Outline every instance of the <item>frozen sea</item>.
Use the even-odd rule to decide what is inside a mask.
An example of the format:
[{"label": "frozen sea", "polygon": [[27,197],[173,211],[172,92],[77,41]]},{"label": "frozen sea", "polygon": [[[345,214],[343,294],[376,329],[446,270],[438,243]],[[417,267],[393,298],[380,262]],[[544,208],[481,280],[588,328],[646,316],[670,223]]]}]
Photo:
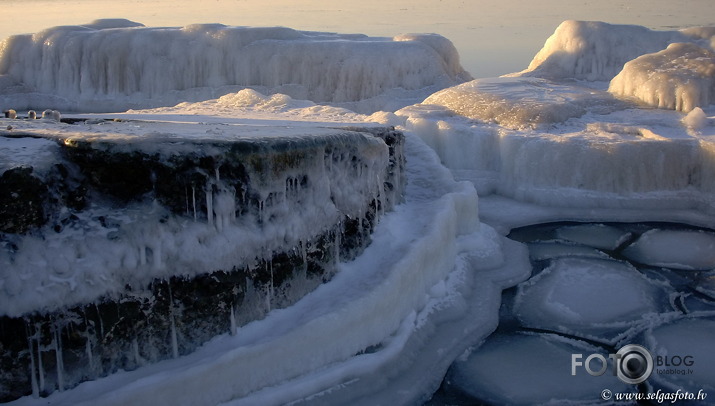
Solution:
[{"label": "frozen sea", "polygon": [[[374,124],[393,126],[406,134],[405,202],[383,217],[373,235],[373,244],[354,261],[341,263],[337,276],[289,308],[270,311],[266,317],[211,340],[194,353],[119,373],[38,399],[39,382],[16,405],[135,404],[277,405],[284,404],[609,404],[600,390],[626,393],[685,390],[714,393],[711,343],[715,337],[715,256],[715,29],[691,27],[715,26],[713,1],[570,2],[553,0],[525,3],[513,1],[368,2],[228,1],[5,0],[0,22],[0,37],[38,31],[57,25],[85,24],[98,18],[124,18],[152,27],[190,27],[132,30],[126,20],[105,20],[92,27],[59,29],[43,33],[49,54],[36,53],[44,44],[15,41],[0,64],[1,109],[49,100],[70,116],[89,120],[79,127],[48,120],[1,120],[0,169],[32,164],[39,173],[56,146],[42,139],[13,137],[13,131],[75,139],[101,137],[111,125],[113,137],[130,140],[160,134],[193,137],[198,126],[213,137],[227,137],[246,124],[277,129],[277,136],[312,128]],[[68,263],[109,264],[91,271],[111,288],[124,287],[110,250],[77,241],[58,264],[45,245],[63,246],[65,234],[39,233],[0,253],[0,309],[5,315],[65,297],[87,301],[97,294]],[[691,351],[697,362],[692,377],[657,375],[637,388],[614,378],[568,375],[571,353],[608,353],[627,343],[642,344],[661,357]],[[236,63],[224,49],[242,41],[253,45],[249,60],[270,73],[248,88],[224,82],[223,65],[238,66],[240,80],[261,69]],[[228,217],[220,230],[200,224],[178,236],[184,241],[221,241],[238,226]],[[183,65],[176,76],[152,61],[152,53],[190,54],[189,62],[211,56],[206,66]],[[121,76],[125,68],[93,61],[97,42],[109,46],[108,58],[142,68],[142,75]],[[152,250],[167,269],[182,259],[166,251]],[[168,245],[178,237],[163,230],[147,237]],[[44,373],[31,364],[30,373],[44,382]],[[303,56],[309,56],[296,66],[280,62]],[[258,30],[225,26],[290,27]],[[187,48],[177,38],[195,39]],[[136,247],[112,246],[115,253]],[[683,330],[687,340],[674,339]],[[97,119],[122,119],[111,124]]]}]

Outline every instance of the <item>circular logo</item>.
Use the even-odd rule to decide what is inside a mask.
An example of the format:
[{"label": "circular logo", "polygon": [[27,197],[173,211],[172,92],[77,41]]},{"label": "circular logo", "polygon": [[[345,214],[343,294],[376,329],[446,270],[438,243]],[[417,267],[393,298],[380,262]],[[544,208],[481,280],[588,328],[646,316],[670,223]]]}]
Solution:
[{"label": "circular logo", "polygon": [[617,353],[618,357],[617,368],[617,375],[620,380],[628,384],[638,384],[645,381],[652,373],[654,365],[652,357],[648,350],[639,345],[633,344],[628,344],[621,348]]}]

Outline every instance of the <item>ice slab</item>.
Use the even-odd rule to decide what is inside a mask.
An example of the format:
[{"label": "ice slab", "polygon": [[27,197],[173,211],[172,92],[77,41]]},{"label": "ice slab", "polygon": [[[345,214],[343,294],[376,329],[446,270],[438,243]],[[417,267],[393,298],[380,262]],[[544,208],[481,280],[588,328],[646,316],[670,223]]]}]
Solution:
[{"label": "ice slab", "polygon": [[[644,346],[649,349],[656,362],[654,370],[647,382],[655,389],[671,390],[675,391],[679,389],[696,393],[701,390],[711,393],[715,390],[715,353],[712,349],[712,344],[715,340],[715,321],[710,317],[704,318],[689,317],[658,326],[645,333],[643,340]],[[691,356],[692,365],[684,365],[685,356]],[[658,366],[657,357],[661,357],[662,363]],[[666,366],[665,357],[670,360]],[[680,359],[678,363],[676,356]]]},{"label": "ice slab", "polygon": [[433,104],[443,106],[456,113],[470,118],[498,124],[505,127],[517,129],[536,127],[542,125],[559,123],[573,117],[581,116],[587,111],[587,107],[594,108],[600,105],[617,104],[610,96],[598,90],[555,83],[539,78],[493,78],[489,79],[479,79],[439,91],[424,100],[423,104]]},{"label": "ice slab", "polygon": [[584,224],[582,225],[568,226],[562,227],[556,230],[556,234],[559,238],[597,248],[608,250],[614,250],[630,238],[631,234],[618,228],[602,224]]},{"label": "ice slab", "polygon": [[650,281],[629,265],[620,261],[576,258],[564,258],[553,261],[552,265],[530,280],[519,285],[514,305],[514,313],[524,326],[592,337],[617,331],[621,332],[645,317],[669,310],[663,288]]},{"label": "ice slab", "polygon": [[654,229],[645,233],[634,243],[623,251],[624,255],[633,260],[643,264],[683,270],[707,270],[715,268],[715,234],[703,231],[665,230]]},{"label": "ice slab", "polygon": [[607,357],[603,350],[578,341],[551,335],[537,335],[518,333],[491,336],[484,345],[474,350],[463,360],[454,363],[447,377],[451,390],[473,397],[477,401],[488,404],[528,405],[547,404],[607,404],[601,398],[601,391],[605,388],[615,391],[631,391],[632,387],[627,386],[610,373],[595,378],[582,370],[574,376],[571,375],[572,353],[582,354],[599,353]]},{"label": "ice slab", "polygon": [[705,107],[715,101],[715,54],[712,50],[701,47],[691,43],[675,43],[669,45],[666,49],[659,52],[643,55],[626,63],[622,71],[611,80],[608,91],[620,97],[633,97],[649,106],[680,111],[689,112],[697,107]]}]

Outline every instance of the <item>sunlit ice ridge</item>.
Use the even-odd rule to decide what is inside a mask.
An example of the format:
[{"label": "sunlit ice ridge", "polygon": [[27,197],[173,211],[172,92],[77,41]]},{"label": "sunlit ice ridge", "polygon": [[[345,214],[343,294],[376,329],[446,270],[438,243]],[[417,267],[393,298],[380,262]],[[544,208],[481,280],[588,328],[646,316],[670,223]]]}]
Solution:
[{"label": "sunlit ice ridge", "polygon": [[[74,207],[60,208],[60,216],[3,233],[1,302],[24,310],[51,301],[51,306],[14,314],[37,317],[30,324],[21,319],[16,369],[26,385],[17,404],[287,404],[421,404],[432,396],[453,361],[475,349],[497,326],[502,290],[524,281],[531,271],[525,246],[504,237],[515,227],[552,221],[680,222],[708,229],[715,228],[714,28],[702,27],[676,31],[655,31],[636,26],[577,21],[563,22],[524,71],[497,78],[469,80],[450,41],[434,34],[411,34],[390,39],[296,31],[285,28],[246,28],[205,25],[163,29],[143,27],[125,20],[102,21],[79,27],[57,27],[32,36],[15,36],[4,41],[0,61],[1,106],[10,116],[2,121],[3,171],[41,185],[53,180],[52,160],[86,156],[130,152],[151,164],[138,200],[118,215],[102,212],[117,202],[80,212]],[[127,279],[170,278],[175,266],[210,263],[188,273],[225,278],[210,266],[216,257],[224,269],[235,256],[250,257],[255,249],[263,261],[248,268],[262,282],[236,294],[230,290],[219,313],[223,332],[190,353],[181,346],[185,306],[167,307],[161,303],[175,303],[176,285],[157,282],[163,335],[152,341],[129,336],[115,353],[114,374],[97,373],[97,329],[79,329],[81,317],[70,306],[96,295],[96,283],[121,293]],[[244,216],[239,209],[244,172],[222,163],[225,155],[216,144],[252,133],[256,142],[268,136],[308,143],[311,152],[287,159],[262,140],[270,164],[246,172],[257,187]],[[325,284],[300,274],[300,288],[310,292],[281,309],[275,308],[282,261],[272,258],[289,240],[295,264],[309,264],[310,254],[335,267]],[[640,261],[712,270],[712,230],[666,236],[704,253],[696,260],[652,244],[659,231],[645,234]],[[712,314],[658,310],[618,339],[627,340],[678,319],[695,319]],[[177,153],[198,163],[178,166],[192,175],[182,188],[159,189],[162,168],[177,165]],[[340,253],[356,217],[360,236],[369,231],[371,242],[353,259]],[[712,368],[706,368],[687,385],[663,377],[657,387],[712,388]],[[107,175],[87,173],[82,167],[66,171],[71,193]],[[79,112],[101,111],[105,114],[70,114],[48,114],[45,120],[26,120],[25,109]],[[254,319],[246,320],[233,298],[252,297]],[[374,134],[404,133],[404,144],[389,145]],[[73,335],[74,350],[61,351],[70,323],[82,333]],[[712,277],[706,274],[697,292],[712,298]],[[699,365],[715,365],[712,353],[698,350]],[[215,158],[209,161],[191,157],[191,145]],[[144,297],[150,289],[135,282],[131,297]],[[90,260],[103,265],[92,279],[86,265]],[[55,255],[65,237],[71,237],[71,249]],[[694,336],[713,338],[707,323]],[[559,398],[543,392],[544,398],[574,402],[583,398]],[[238,237],[253,244],[231,248]],[[338,143],[315,145],[315,136]],[[397,179],[404,175],[404,191],[387,174]],[[161,201],[170,201],[174,208],[168,215]],[[85,366],[72,374],[71,361]],[[93,242],[84,244],[79,236],[90,234]],[[601,283],[584,265],[583,274]]]},{"label": "sunlit ice ridge", "polygon": [[123,111],[129,108],[169,106],[185,101],[198,101],[218,97],[247,86],[266,93],[283,93],[295,98],[343,105],[356,110],[371,111],[396,108],[398,104],[418,100],[437,90],[462,82],[470,78],[460,65],[458,53],[450,41],[436,34],[406,35],[391,38],[299,31],[282,27],[234,27],[217,24],[192,25],[181,28],[147,28],[138,23],[120,19],[96,21],[87,25],[55,27],[32,35],[19,35],[6,38],[0,48],[0,76],[4,103],[19,108],[51,108],[75,111]]}]

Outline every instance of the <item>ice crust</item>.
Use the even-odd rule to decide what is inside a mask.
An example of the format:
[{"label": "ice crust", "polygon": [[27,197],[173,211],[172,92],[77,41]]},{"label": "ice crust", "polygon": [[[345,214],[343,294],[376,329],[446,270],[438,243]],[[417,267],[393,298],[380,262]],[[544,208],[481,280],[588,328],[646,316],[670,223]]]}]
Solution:
[{"label": "ice crust", "polygon": [[0,84],[4,84],[0,106],[11,105],[15,108],[50,108],[78,111],[121,111],[129,108],[173,105],[180,102],[211,99],[245,87],[257,87],[268,93],[278,92],[317,102],[353,102],[375,98],[393,89],[412,92],[414,97],[456,84],[470,77],[459,65],[459,55],[450,41],[434,34],[411,34],[394,38],[371,37],[355,34],[337,34],[302,31],[281,27],[236,27],[217,24],[200,24],[177,28],[148,28],[126,20],[100,20],[87,25],[54,27],[35,34],[8,37],[0,47]]},{"label": "ice crust", "polygon": [[643,55],[626,63],[622,71],[611,80],[609,87],[609,92],[622,97],[633,97],[650,106],[686,112],[690,111],[697,107],[704,107],[715,101],[715,54],[712,50],[700,47],[691,43],[673,43],[660,52]]},{"label": "ice crust", "polygon": [[624,250],[624,255],[636,261],[647,265],[664,267],[682,270],[708,270],[715,269],[715,234],[707,232],[664,230],[652,230],[643,234],[635,243]]}]

